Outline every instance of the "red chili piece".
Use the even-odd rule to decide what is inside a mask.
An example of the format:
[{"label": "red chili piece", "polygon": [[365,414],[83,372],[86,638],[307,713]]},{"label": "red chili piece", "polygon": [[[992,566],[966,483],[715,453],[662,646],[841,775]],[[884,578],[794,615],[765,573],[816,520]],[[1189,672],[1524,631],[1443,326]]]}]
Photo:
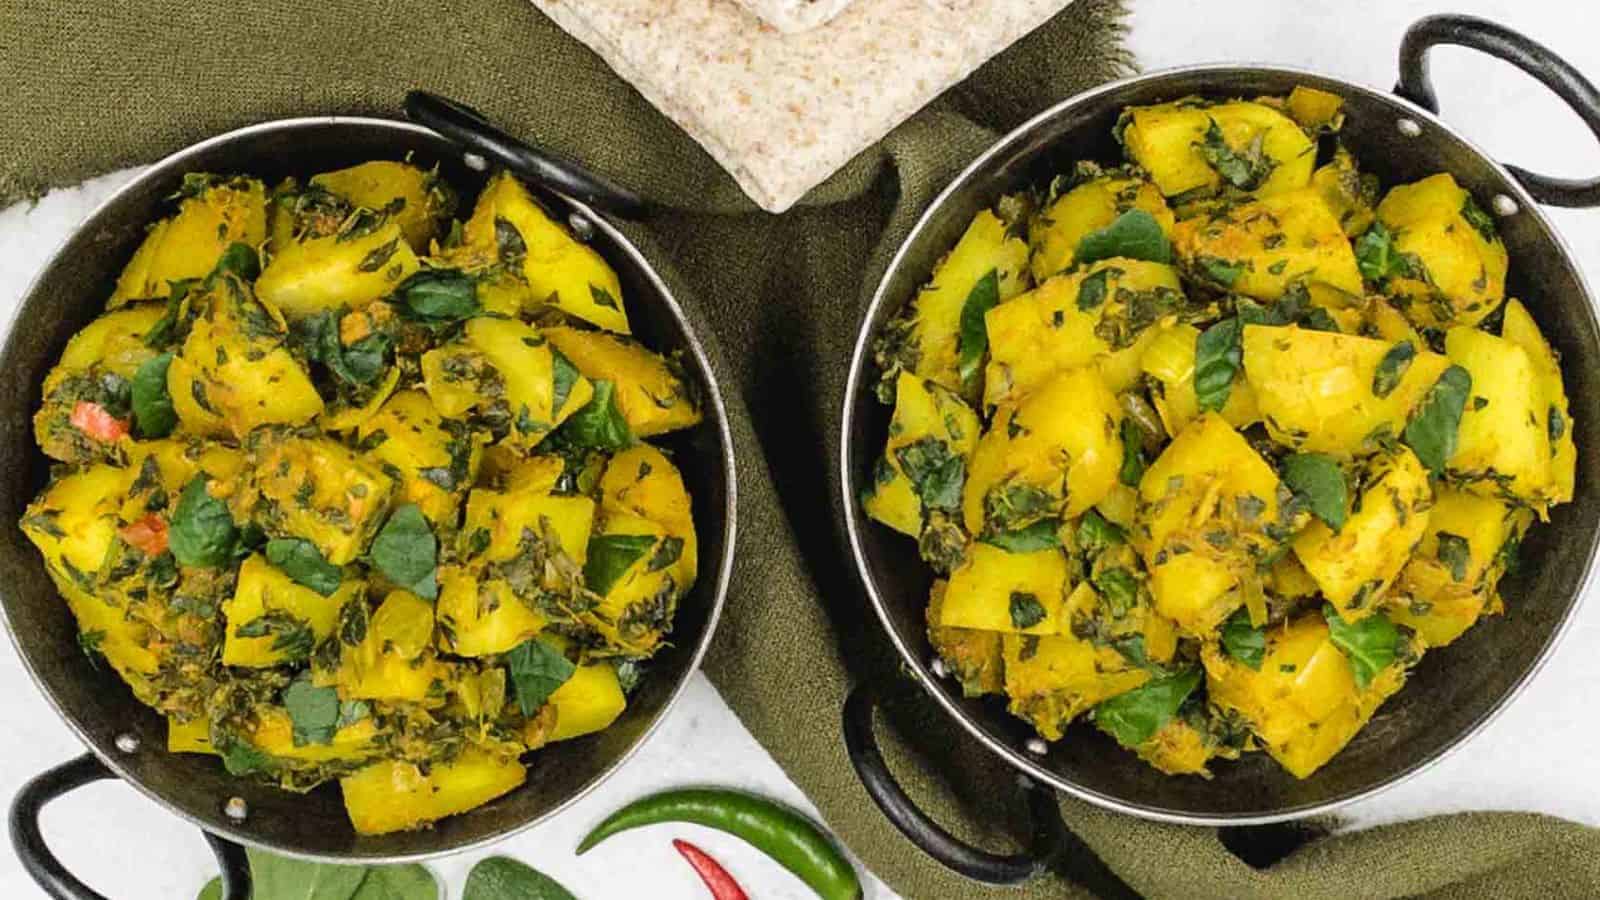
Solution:
[{"label": "red chili piece", "polygon": [[150,556],[158,556],[168,549],[168,527],[166,521],[153,512],[140,519],[121,528],[118,533],[125,542]]},{"label": "red chili piece", "polygon": [[695,845],[680,839],[673,839],[673,846],[682,854],[708,887],[714,900],[748,900],[747,894],[724,868],[713,858]]},{"label": "red chili piece", "polygon": [[129,425],[126,421],[115,418],[101,404],[85,401],[78,401],[68,419],[71,425],[95,440],[104,443],[111,443],[129,434]]}]

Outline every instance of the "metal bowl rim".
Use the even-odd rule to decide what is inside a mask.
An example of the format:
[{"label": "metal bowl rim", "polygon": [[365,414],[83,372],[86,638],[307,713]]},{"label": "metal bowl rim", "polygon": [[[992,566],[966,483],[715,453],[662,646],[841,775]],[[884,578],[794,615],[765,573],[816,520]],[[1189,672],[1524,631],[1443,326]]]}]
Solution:
[{"label": "metal bowl rim", "polygon": [[1596,324],[1592,289],[1570,246],[1521,183],[1491,155],[1436,114],[1403,97],[1306,68],[1274,64],[1213,62],[1164,68],[1118,79],[1060,100],[1007,133],[967,165],[930,203],[900,244],[883,273],[862,318],[847,375],[839,447],[840,481],[846,528],[855,568],[884,630],[920,686],[972,737],[1024,774],[1095,806],[1155,821],[1181,825],[1226,826],[1270,824],[1321,815],[1374,796],[1424,772],[1479,734],[1513,702],[1546,664],[1570,628],[1595,577],[1596,552],[1600,545],[1600,530],[1591,535],[1578,588],[1532,664],[1488,710],[1439,749],[1383,780],[1332,800],[1259,813],[1229,814],[1180,813],[1134,803],[1082,786],[1040,765],[1034,758],[990,734],[945,691],[918,651],[898,633],[866,558],[859,521],[862,515],[852,484],[851,458],[854,410],[873,335],[871,324],[885,301],[891,275],[901,268],[911,247],[936,214],[994,159],[1061,114],[1137,83],[1181,75],[1202,80],[1223,75],[1254,74],[1315,78],[1385,101],[1457,139],[1498,174],[1523,214],[1532,215],[1574,272],[1584,295],[1580,298],[1591,324]]},{"label": "metal bowl rim", "polygon": [[[579,211],[638,265],[688,336],[687,347],[707,376],[707,398],[721,444],[726,488],[722,556],[703,633],[682,674],[653,720],[615,760],[572,794],[542,814],[517,825],[448,849],[358,858],[364,864],[406,863],[451,856],[498,843],[554,818],[590,793],[624,766],[655,733],[679,701],[706,655],[725,606],[736,548],[737,526],[737,479],[733,441],[719,382],[691,319],[655,269],[632,242],[606,218],[575,197],[540,186]],[[6,344],[12,339],[26,307],[50,269],[83,228],[122,201],[124,197],[192,157],[218,145],[272,131],[339,125],[398,130],[444,141],[436,132],[411,122],[379,117],[329,115],[275,119],[244,126],[201,140],[157,160],[94,207],[47,256],[7,321]],[[134,776],[111,748],[101,747],[65,708],[38,670],[11,622],[6,603],[0,603],[0,619],[30,679],[81,742],[123,781],[167,811],[197,827],[243,844],[293,858],[316,862],[347,863],[352,856],[309,852],[264,841],[238,825],[221,825],[201,820]]]}]

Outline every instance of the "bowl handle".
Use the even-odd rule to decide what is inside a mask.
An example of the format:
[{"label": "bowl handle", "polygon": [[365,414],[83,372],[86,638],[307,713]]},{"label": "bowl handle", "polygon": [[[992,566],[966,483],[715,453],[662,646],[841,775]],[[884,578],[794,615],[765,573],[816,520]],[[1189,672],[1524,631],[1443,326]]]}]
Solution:
[{"label": "bowl handle", "polygon": [[628,218],[639,218],[647,212],[648,202],[637,193],[586,169],[576,162],[547,149],[533,146],[514,137],[490,123],[486,117],[466,104],[422,90],[412,90],[405,96],[404,109],[407,118],[436,132],[467,150],[529,179],[595,207]]},{"label": "bowl handle", "polygon": [[[1395,93],[1436,114],[1439,104],[1428,74],[1428,50],[1442,43],[1474,49],[1511,64],[1537,79],[1563,100],[1600,139],[1600,91],[1572,65],[1538,42],[1496,23],[1472,16],[1450,14],[1425,17],[1411,26],[1403,38],[1399,52],[1399,80],[1394,89]],[[1564,207],[1600,207],[1600,178],[1584,180],[1558,178],[1534,173],[1516,166],[1505,166],[1511,173],[1540,203]]]},{"label": "bowl handle", "polygon": [[852,689],[846,700],[843,713],[843,729],[848,755],[865,789],[887,818],[910,840],[931,857],[956,872],[983,883],[1001,885],[1022,883],[1041,873],[1066,845],[1066,831],[1053,792],[1022,775],[1017,778],[1028,803],[1032,832],[1029,848],[1014,855],[999,855],[973,846],[956,838],[917,807],[889,771],[876,740],[873,718],[881,700],[875,687],[865,682]]},{"label": "bowl handle", "polygon": [[[70,791],[99,780],[117,778],[116,774],[92,754],[85,754],[35,776],[20,789],[11,806],[9,820],[12,844],[25,870],[49,896],[58,900],[106,900],[105,896],[90,888],[68,871],[45,844],[39,822],[44,806]],[[220,866],[224,900],[249,900],[253,890],[249,865],[244,847],[208,832],[202,832],[214,853]]]}]

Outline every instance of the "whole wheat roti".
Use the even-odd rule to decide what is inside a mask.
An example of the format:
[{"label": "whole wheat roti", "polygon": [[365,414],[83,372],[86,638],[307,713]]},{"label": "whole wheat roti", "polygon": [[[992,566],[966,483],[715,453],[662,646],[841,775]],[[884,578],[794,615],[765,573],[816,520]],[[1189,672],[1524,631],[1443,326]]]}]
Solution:
[{"label": "whole wheat roti", "polygon": [[824,24],[832,19],[857,0],[736,0],[746,9],[780,31],[790,33],[806,30]]},{"label": "whole wheat roti", "polygon": [[[592,49],[709,152],[761,208],[779,213],[948,87],[1068,5],[1070,0],[820,0],[813,5],[845,5],[835,18],[808,30],[788,34],[761,24],[735,0],[531,0],[539,9]],[[738,0],[775,7],[809,5],[795,0]]]}]

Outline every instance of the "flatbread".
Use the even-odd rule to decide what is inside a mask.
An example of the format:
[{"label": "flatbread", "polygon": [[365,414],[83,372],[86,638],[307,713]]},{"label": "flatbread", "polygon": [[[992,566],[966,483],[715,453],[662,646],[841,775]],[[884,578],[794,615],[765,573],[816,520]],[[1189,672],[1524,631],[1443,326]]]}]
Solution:
[{"label": "flatbread", "polygon": [[781,212],[948,87],[1068,5],[1069,0],[855,0],[828,23],[791,35],[759,24],[735,0],[532,0],[538,8],[594,51],[706,149],[760,207]]},{"label": "flatbread", "polygon": [[736,0],[747,10],[781,32],[793,33],[810,29],[825,24],[857,0]]}]

